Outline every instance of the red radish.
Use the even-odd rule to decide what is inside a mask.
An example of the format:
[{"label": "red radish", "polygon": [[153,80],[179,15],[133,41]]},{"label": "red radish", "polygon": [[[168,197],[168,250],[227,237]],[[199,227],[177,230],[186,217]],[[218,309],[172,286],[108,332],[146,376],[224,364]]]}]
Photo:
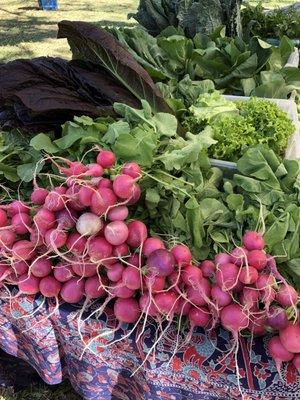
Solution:
[{"label": "red radish", "polygon": [[164,314],[171,314],[175,312],[175,308],[176,304],[177,296],[174,292],[170,291],[162,293],[159,293],[154,295],[154,302],[159,311],[159,313]]},{"label": "red radish", "polygon": [[249,320],[247,315],[244,312],[242,307],[236,304],[230,304],[222,309],[221,312],[220,316],[221,320],[221,323],[224,328],[228,330],[236,337],[240,331],[247,328],[249,324]]},{"label": "red radish", "polygon": [[165,249],[160,249],[153,251],[149,256],[147,260],[147,265],[152,274],[157,275],[161,277],[165,277],[171,274],[174,270],[175,264],[175,260],[172,254],[172,253]]},{"label": "red radish", "polygon": [[282,284],[284,285],[280,285],[280,286],[277,293],[276,294],[276,300],[280,305],[284,307],[288,307],[296,305],[298,300],[298,294],[296,290],[290,285],[286,284]]},{"label": "red radish", "polygon": [[90,240],[89,244],[88,253],[90,257],[92,262],[100,262],[104,260],[105,259],[110,257],[112,253],[112,245],[104,238],[100,237],[96,237]]},{"label": "red radish", "polygon": [[286,350],[292,353],[300,353],[300,323],[290,323],[288,326],[281,330],[279,332],[280,339],[282,343]]},{"label": "red radish", "polygon": [[215,265],[218,267],[223,266],[223,265],[231,263],[231,255],[226,253],[220,253],[215,256]]},{"label": "red radish", "polygon": [[236,265],[231,263],[226,263],[228,264],[223,264],[218,266],[217,268],[216,277],[216,282],[221,289],[224,290],[229,290],[235,287],[237,283],[238,279],[239,269]]},{"label": "red radish", "polygon": [[177,302],[175,306],[175,308],[174,312],[179,315],[186,316],[188,315],[192,307],[190,303],[186,300],[182,298],[180,298]]},{"label": "red radish", "polygon": [[236,285],[233,289],[235,293],[239,293],[243,291],[244,287],[244,284],[242,282],[238,281]]},{"label": "red radish", "polygon": [[256,288],[262,290],[272,288],[276,283],[276,281],[274,277],[272,275],[268,274],[263,274],[261,273],[255,284]]},{"label": "red radish", "polygon": [[0,227],[4,227],[8,225],[8,219],[7,214],[4,210],[0,209]]},{"label": "red radish", "polygon": [[75,274],[82,277],[91,277],[97,274],[97,265],[90,262],[86,262],[82,261],[84,262],[74,262],[76,263],[72,264],[72,268]]},{"label": "red radish", "polygon": [[62,247],[66,244],[68,238],[67,233],[61,230],[55,229],[49,229],[45,234],[45,242],[49,249],[58,249]]},{"label": "red radish", "polygon": [[134,179],[128,175],[122,174],[117,176],[116,177],[113,182],[113,188],[114,192],[119,198],[124,199],[129,199],[132,197],[135,183],[135,179]]},{"label": "red radish", "polygon": [[253,334],[256,335],[264,335],[266,332],[267,317],[266,316],[263,312],[263,315],[260,310],[259,312],[255,313],[252,313],[251,318],[249,322],[248,330]]},{"label": "red radish", "polygon": [[176,245],[171,249],[172,256],[173,255],[174,256],[176,264],[180,266],[186,265],[190,264],[192,260],[192,256],[191,252],[187,246],[180,244]]},{"label": "red radish", "polygon": [[6,210],[11,217],[16,214],[23,213],[27,213],[28,215],[30,211],[30,207],[25,204],[24,202],[18,200],[14,200],[14,201],[7,205],[4,205],[0,206],[3,210]]},{"label": "red radish", "polygon": [[70,229],[74,227],[75,227],[78,216],[77,212],[71,208],[69,209],[65,207],[64,209],[57,212],[55,213],[59,229]]},{"label": "red radish", "polygon": [[111,244],[115,246],[125,243],[128,237],[129,233],[127,226],[123,221],[114,221],[107,224],[104,230],[104,235],[107,241]]},{"label": "red radish", "polygon": [[81,254],[85,251],[87,243],[87,242],[86,238],[82,237],[78,232],[76,232],[69,234],[69,235],[66,242],[66,247],[69,248],[67,249],[73,253],[77,254]]},{"label": "red radish", "polygon": [[68,166],[68,168],[63,167],[59,167],[60,172],[68,177],[70,177],[75,176],[75,177],[79,176],[83,174],[87,171],[87,167],[80,162],[78,161],[72,161],[65,159],[64,161]]},{"label": "red radish", "polygon": [[100,164],[94,163],[87,165],[88,169],[84,174],[85,176],[96,177],[101,177],[103,174],[104,173],[103,168]]},{"label": "red radish", "polygon": [[142,172],[140,167],[137,163],[133,162],[131,162],[125,164],[122,169],[122,174],[128,175],[132,177],[133,178],[137,178],[141,176],[141,172]]},{"label": "red radish", "polygon": [[197,326],[202,327],[206,327],[210,321],[211,315],[208,309],[204,308],[198,308],[192,307],[189,313],[188,317],[192,327],[196,327]]},{"label": "red radish", "polygon": [[104,288],[102,280],[100,280],[98,276],[92,276],[94,277],[89,277],[85,282],[85,293],[86,297],[91,298],[98,298],[103,297],[107,294]]},{"label": "red radish", "polygon": [[49,259],[45,258],[40,258],[35,260],[31,263],[30,270],[33,275],[37,277],[45,277],[51,273],[53,267],[51,262]]},{"label": "red radish", "polygon": [[288,324],[288,320],[286,312],[284,309],[276,306],[272,306],[269,310],[268,315],[267,322],[270,327],[274,329],[279,330],[284,329]]},{"label": "red radish", "polygon": [[117,282],[121,280],[123,273],[124,269],[125,269],[123,265],[120,263],[116,263],[112,265],[107,270],[107,275],[108,279],[112,282]]},{"label": "red radish", "polygon": [[152,317],[156,317],[158,314],[159,313],[158,310],[153,301],[152,301],[150,305],[150,297],[149,293],[143,293],[139,300],[139,305],[142,312]]},{"label": "red radish", "polygon": [[56,222],[56,217],[54,213],[50,211],[45,208],[41,208],[36,214],[33,219],[36,226],[38,230],[44,232],[54,227]]},{"label": "red radish", "polygon": [[247,266],[242,268],[241,269],[239,275],[239,280],[243,283],[247,285],[248,285],[252,284],[256,282],[258,278],[258,273],[257,269],[251,266]]},{"label": "red radish", "polygon": [[128,244],[124,243],[123,244],[116,246],[113,249],[113,256],[120,257],[120,258],[130,254],[129,249]]},{"label": "red radish", "polygon": [[133,186],[131,197],[129,199],[127,203],[129,205],[133,205],[137,203],[140,198],[141,194],[141,191],[140,186],[135,183]]},{"label": "red radish", "polygon": [[152,275],[147,275],[144,277],[144,281],[146,288],[150,291],[148,292],[154,293],[159,292],[163,290],[165,286],[165,279],[166,278]]},{"label": "red radish", "polygon": [[134,248],[138,248],[143,244],[147,237],[147,228],[145,224],[143,222],[139,221],[133,221],[128,224],[128,232],[127,244],[132,247]]},{"label": "red radish", "polygon": [[101,150],[98,155],[97,158],[97,163],[103,167],[104,169],[111,168],[115,165],[116,159],[116,157],[114,153],[108,150]]},{"label": "red radish", "polygon": [[175,288],[182,283],[181,280],[181,270],[174,270],[167,278],[169,283],[173,286],[175,286]]},{"label": "red radish", "polygon": [[63,197],[67,190],[63,187],[57,187],[59,188],[54,188],[47,196],[44,203],[44,207],[50,211],[55,212],[59,211],[64,209],[65,205],[65,201],[64,197]]},{"label": "red radish", "polygon": [[68,206],[76,211],[81,211],[85,209],[85,206],[80,202],[79,197],[79,193],[81,189],[81,186],[73,184],[73,185],[69,187],[66,193],[67,203]]},{"label": "red radish", "polygon": [[193,286],[193,287],[197,288],[199,285],[203,278],[202,272],[200,268],[193,265],[186,265],[182,270],[181,278],[183,282],[187,285]]},{"label": "red radish", "polygon": [[117,202],[117,198],[113,191],[111,189],[107,188],[99,188],[93,195],[91,201],[91,205],[90,207],[92,212],[97,215],[101,215],[105,213],[109,208],[109,207],[114,206]]},{"label": "red radish", "polygon": [[116,206],[108,210],[107,217],[110,221],[124,221],[128,217],[129,211],[127,207],[122,205],[120,206]]},{"label": "red radish", "polygon": [[125,323],[132,323],[136,322],[139,318],[141,311],[138,302],[134,299],[117,299],[114,305],[114,314],[118,321]]},{"label": "red radish", "polygon": [[31,217],[26,213],[20,213],[14,215],[11,220],[11,225],[14,229],[15,232],[20,235],[27,233],[30,229],[32,222]]},{"label": "red radish", "polygon": [[76,223],[76,228],[79,233],[83,236],[93,236],[97,234],[102,228],[103,227],[103,223],[101,219],[96,215],[92,213],[85,213],[81,214]]},{"label": "red radish", "polygon": [[215,272],[216,268],[214,263],[213,262],[209,260],[205,260],[200,264],[201,272],[202,270],[202,275],[207,278],[214,278],[215,276]]},{"label": "red radish", "polygon": [[243,236],[242,240],[243,244],[246,248],[246,249],[250,251],[253,250],[263,250],[264,246],[265,248],[265,243],[263,238],[262,235],[256,232],[253,231],[249,231]]},{"label": "red radish", "polygon": [[121,280],[117,282],[112,284],[110,290],[113,295],[119,298],[124,298],[122,299],[129,298],[130,298],[134,296],[134,290],[130,289],[124,285],[124,284]]},{"label": "red radish", "polygon": [[77,303],[81,301],[84,295],[84,289],[85,283],[84,279],[78,280],[78,278],[73,278],[63,284],[61,289],[60,294],[62,298],[65,302],[73,304]]},{"label": "red radish", "polygon": [[251,252],[250,250],[247,256],[248,264],[253,267],[260,271],[264,269],[266,266],[268,261],[266,253],[261,250],[252,250]]},{"label": "red radish", "polygon": [[27,273],[29,268],[27,263],[23,261],[17,261],[12,263],[12,267],[16,274],[19,276]]},{"label": "red radish", "polygon": [[24,294],[30,295],[34,295],[38,293],[39,291],[39,285],[40,279],[32,275],[28,276],[27,274],[24,274],[20,276],[18,283],[19,290]]},{"label": "red radish", "polygon": [[79,191],[78,193],[78,197],[79,201],[83,206],[88,207],[91,205],[92,200],[92,196],[96,193],[96,189],[93,188],[89,186],[82,186]]},{"label": "red radish", "polygon": [[268,350],[273,359],[274,359],[277,370],[280,375],[281,366],[282,362],[287,362],[292,360],[294,355],[285,348],[282,343],[279,337],[275,336],[270,339],[270,340],[268,344]]},{"label": "red radish", "polygon": [[248,250],[244,248],[240,247],[235,247],[231,253],[231,262],[235,264],[240,267],[246,264],[247,257],[248,253]]},{"label": "red radish", "polygon": [[165,249],[165,245],[164,245],[163,241],[156,237],[151,237],[146,239],[143,245],[143,254],[147,257],[154,251],[160,249]]},{"label": "red radish", "polygon": [[232,302],[232,298],[229,292],[225,292],[217,285],[213,285],[211,289],[211,296],[214,301],[215,304],[219,307],[223,307],[228,305]]},{"label": "red radish", "polygon": [[16,260],[20,260],[25,261],[33,259],[35,255],[35,249],[33,244],[27,240],[18,240],[20,241],[15,242],[12,247],[12,252],[13,256]]},{"label": "red radish", "polygon": [[129,266],[125,268],[122,275],[122,281],[125,286],[130,289],[135,290],[140,289],[141,287],[141,276],[139,270],[134,267]]},{"label": "red radish", "polygon": [[74,273],[72,268],[70,265],[66,265],[62,263],[58,263],[54,268],[54,276],[58,281],[63,283],[69,281],[73,276],[74,278]]},{"label": "red radish", "polygon": [[13,272],[14,271],[10,268],[11,267],[5,264],[0,264],[0,282],[8,278]]},{"label": "red radish", "polygon": [[298,373],[299,375],[300,373],[300,354],[296,354],[293,359],[292,362]]},{"label": "red radish", "polygon": [[98,188],[107,188],[111,189],[113,188],[113,184],[111,180],[107,178],[102,178],[99,183],[98,186]]},{"label": "red radish", "polygon": [[36,205],[43,205],[47,196],[49,193],[50,192],[46,189],[42,188],[36,188],[31,194],[31,202]]},{"label": "red radish", "polygon": [[11,246],[15,243],[16,239],[16,233],[9,229],[8,230],[4,229],[5,230],[0,230],[0,250],[2,247],[7,248],[11,248]]},{"label": "red radish", "polygon": [[188,287],[187,292],[187,297],[191,303],[197,306],[203,306],[207,304],[209,300],[211,293],[211,286],[209,282],[206,278],[203,278],[201,282],[196,286],[198,287]]},{"label": "red radish", "polygon": [[138,268],[142,267],[144,264],[144,258],[140,256],[140,254],[135,253],[127,259],[127,264],[131,266],[134,266]]},{"label": "red radish", "polygon": [[256,288],[250,287],[244,287],[242,292],[240,296],[240,303],[248,308],[249,310],[256,307],[260,297],[260,292]]},{"label": "red radish", "polygon": [[61,283],[51,276],[48,276],[41,279],[39,285],[39,289],[42,295],[46,297],[57,297],[61,289]]}]

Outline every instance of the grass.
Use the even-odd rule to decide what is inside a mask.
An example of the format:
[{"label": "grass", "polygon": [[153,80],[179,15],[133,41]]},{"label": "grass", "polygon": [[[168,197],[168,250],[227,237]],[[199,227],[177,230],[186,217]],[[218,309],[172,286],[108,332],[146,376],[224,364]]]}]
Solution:
[{"label": "grass", "polygon": [[116,25],[127,23],[127,14],[135,10],[139,0],[59,0],[59,11],[43,11],[38,9],[38,1],[28,0],[24,1],[20,0],[0,0],[0,60],[5,61],[16,58],[30,58],[40,56],[55,56],[67,58],[70,57],[69,47],[65,39],[56,40],[57,28],[57,23],[63,19],[70,20],[79,20],[91,22],[99,25],[103,24]]}]

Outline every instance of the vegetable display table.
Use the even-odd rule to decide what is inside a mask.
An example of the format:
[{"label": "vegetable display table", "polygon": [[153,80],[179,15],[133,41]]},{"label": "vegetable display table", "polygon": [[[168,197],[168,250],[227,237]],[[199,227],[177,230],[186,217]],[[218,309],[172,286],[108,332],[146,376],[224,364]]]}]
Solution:
[{"label": "vegetable display table", "polygon": [[[236,361],[238,361],[240,378],[240,387],[246,400],[262,399],[267,400],[300,399],[300,377],[292,365],[282,369],[283,380],[278,376],[273,362],[267,355],[265,350],[269,337],[261,337],[254,340],[244,338],[240,340],[239,353],[235,356],[229,334],[223,330],[206,332],[199,330],[194,333],[189,344],[172,356],[176,343],[177,329],[175,325],[168,330],[163,340],[159,343],[153,356],[132,376],[132,372],[136,370],[153,344],[156,326],[149,324],[142,333],[140,328],[124,340],[117,342],[109,348],[104,346],[111,340],[126,334],[126,329],[109,334],[109,330],[115,328],[113,316],[107,311],[101,320],[89,319],[83,332],[83,340],[87,341],[100,332],[107,333],[106,339],[96,340],[91,344],[91,350],[87,350],[82,357],[83,345],[78,333],[78,307],[63,305],[56,312],[53,304],[44,304],[41,298],[18,297],[12,300],[0,300],[0,332],[1,348],[6,352],[28,362],[47,384],[59,384],[65,376],[69,378],[75,390],[86,400],[130,400],[175,400],[188,399],[193,400],[238,399],[242,398],[237,382]],[[24,318],[28,314],[35,311],[34,315]],[[140,341],[136,341],[140,333]]]}]

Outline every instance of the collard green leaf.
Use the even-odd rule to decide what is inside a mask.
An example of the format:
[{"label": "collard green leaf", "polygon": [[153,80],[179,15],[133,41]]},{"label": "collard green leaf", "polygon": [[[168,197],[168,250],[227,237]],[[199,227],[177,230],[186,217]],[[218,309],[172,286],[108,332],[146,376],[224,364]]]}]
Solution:
[{"label": "collard green leaf", "polygon": [[53,154],[58,152],[59,151],[59,147],[54,144],[51,140],[49,136],[43,133],[40,133],[32,138],[30,142],[30,144],[34,149],[38,151],[42,150],[48,153],[52,153]]},{"label": "collard green leaf", "polygon": [[104,135],[102,139],[104,143],[110,144],[114,144],[118,138],[121,134],[129,134],[130,132],[130,125],[125,121],[120,120],[110,125],[105,135]]},{"label": "collard green leaf", "polygon": [[38,174],[42,169],[45,163],[44,161],[40,160],[39,162],[35,163],[30,163],[19,165],[17,168],[17,172],[20,179],[24,182],[31,182],[36,174]]}]

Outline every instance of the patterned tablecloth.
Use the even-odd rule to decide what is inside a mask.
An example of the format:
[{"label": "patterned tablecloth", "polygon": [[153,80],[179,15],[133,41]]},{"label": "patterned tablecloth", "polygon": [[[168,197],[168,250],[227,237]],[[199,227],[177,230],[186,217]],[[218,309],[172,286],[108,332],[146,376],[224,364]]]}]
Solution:
[{"label": "patterned tablecloth", "polygon": [[[277,373],[274,364],[267,355],[266,347],[269,337],[258,338],[253,341],[245,338],[241,339],[237,356],[240,378],[239,380],[243,398],[237,384],[236,360],[234,352],[227,354],[232,348],[232,342],[228,333],[223,330],[216,332],[205,333],[201,330],[195,331],[188,345],[172,357],[176,343],[177,327],[171,325],[163,340],[159,343],[153,356],[132,376],[132,372],[136,370],[153,344],[156,326],[148,324],[142,333],[140,328],[124,340],[117,342],[112,347],[104,347],[108,340],[116,339],[128,332],[128,326],[99,340],[94,340],[90,350],[86,351],[82,358],[83,344],[78,333],[78,308],[64,305],[55,311],[53,306],[42,302],[41,298],[19,297],[10,301],[0,300],[0,332],[1,348],[6,352],[28,362],[48,385],[60,383],[65,377],[69,378],[75,390],[86,400],[179,400],[183,399],[192,400],[238,399],[257,400],[300,399],[300,378],[293,366],[284,367],[282,381]],[[113,316],[108,311],[101,320],[91,319],[85,326],[82,339],[87,341],[101,332],[108,332],[115,327]],[[34,315],[30,317],[25,316],[34,311]]]}]

